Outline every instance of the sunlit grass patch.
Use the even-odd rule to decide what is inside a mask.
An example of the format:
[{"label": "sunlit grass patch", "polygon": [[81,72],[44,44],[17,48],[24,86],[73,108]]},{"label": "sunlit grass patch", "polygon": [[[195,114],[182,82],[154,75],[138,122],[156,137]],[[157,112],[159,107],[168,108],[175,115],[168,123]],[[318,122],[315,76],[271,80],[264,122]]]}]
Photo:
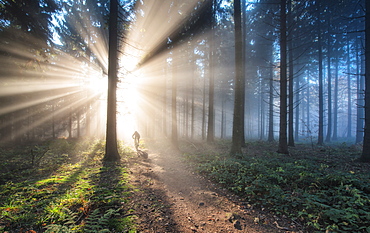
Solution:
[{"label": "sunlit grass patch", "polygon": [[[130,220],[132,216],[125,217],[125,205],[128,201],[128,196],[132,194],[131,189],[127,184],[128,174],[124,164],[102,164],[104,144],[98,141],[88,146],[71,145],[63,143],[56,144],[62,147],[75,148],[80,147],[85,149],[79,149],[79,153],[74,155],[77,159],[60,163],[56,169],[42,176],[32,177],[24,177],[18,182],[10,181],[0,186],[0,201],[2,205],[0,209],[0,231],[17,232],[30,230],[54,232],[60,231],[67,232],[91,232],[95,229],[110,231],[120,229],[127,231],[134,228],[133,220]],[[100,220],[92,225],[93,217]],[[57,153],[57,149],[52,149]]]},{"label": "sunlit grass patch", "polygon": [[56,184],[63,183],[65,182],[67,177],[62,175],[60,176],[54,176],[50,178],[45,178],[47,179],[37,181],[35,184],[35,186],[40,187],[40,186],[44,186]]}]

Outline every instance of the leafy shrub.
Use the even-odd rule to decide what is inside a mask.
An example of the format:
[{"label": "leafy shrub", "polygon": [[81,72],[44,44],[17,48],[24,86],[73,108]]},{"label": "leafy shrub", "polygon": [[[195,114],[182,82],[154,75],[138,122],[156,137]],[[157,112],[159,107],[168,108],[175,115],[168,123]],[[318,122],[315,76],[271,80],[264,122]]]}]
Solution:
[{"label": "leafy shrub", "polygon": [[109,209],[102,214],[101,214],[99,209],[95,209],[89,216],[86,222],[86,224],[84,228],[84,232],[89,233],[97,233],[97,232],[101,233],[106,232],[111,232],[108,228],[109,222],[111,218],[115,215],[119,215],[119,209],[115,210],[113,209]]},{"label": "leafy shrub", "polygon": [[367,224],[370,220],[370,188],[369,175],[362,175],[329,169],[328,165],[313,160],[305,159],[295,159],[275,154],[269,156],[236,158],[225,155],[220,157],[220,155],[200,154],[186,155],[197,167],[199,171],[219,183],[224,185],[230,190],[245,198],[255,205],[262,206],[278,214],[283,214],[306,223],[307,229],[323,231],[346,232],[370,232],[370,228]]}]

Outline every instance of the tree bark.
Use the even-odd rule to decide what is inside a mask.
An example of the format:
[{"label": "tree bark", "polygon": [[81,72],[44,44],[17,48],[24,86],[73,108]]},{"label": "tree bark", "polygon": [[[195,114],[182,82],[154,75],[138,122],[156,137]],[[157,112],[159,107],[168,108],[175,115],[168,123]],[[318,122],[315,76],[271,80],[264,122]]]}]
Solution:
[{"label": "tree bark", "polygon": [[242,55],[243,47],[242,42],[241,9],[241,4],[240,0],[235,0],[234,3],[235,40],[235,68],[234,89],[235,87],[234,105],[233,126],[232,139],[231,154],[242,154],[241,147],[244,140],[244,136],[242,131],[244,119],[244,97],[243,72],[243,53]]},{"label": "tree bark", "polygon": [[[165,137],[167,137],[167,83],[168,75],[167,70],[166,68],[163,72],[162,95],[162,118],[163,116],[162,125],[162,132]],[[167,67],[167,61],[165,60],[163,62],[165,67],[166,65]]]},{"label": "tree bark", "polygon": [[[245,106],[246,104],[246,74],[245,76],[246,70],[246,58],[245,54],[247,53],[246,38],[245,36],[243,38],[243,33],[244,31],[246,36],[248,28],[247,19],[247,14],[241,12],[246,12],[247,10],[247,4],[246,0],[242,0],[241,3],[242,8],[241,9],[240,16],[241,14],[240,24],[242,24],[242,26],[240,26],[241,30],[240,34],[241,42],[242,53],[241,57],[242,61],[241,68],[241,74],[242,80],[241,78],[242,94],[241,92],[242,98],[241,107],[243,112],[242,114],[240,134],[241,146],[243,147],[245,146],[245,142],[246,134],[245,132],[246,128],[245,117],[247,110]],[[250,110],[248,111],[249,113],[247,114],[250,114]],[[244,22],[243,24],[241,23]],[[249,129],[251,128],[250,126]]]},{"label": "tree bark", "polygon": [[56,138],[55,123],[56,123],[55,120],[55,102],[52,102],[52,136],[54,140]]},{"label": "tree bark", "polygon": [[321,20],[321,16],[320,3],[316,3],[319,4],[318,9],[318,62],[319,68],[318,66],[319,76],[319,117],[318,122],[319,120],[318,131],[318,145],[323,145],[324,143],[323,137],[324,131],[324,106],[323,85],[323,65],[322,44],[322,39]]},{"label": "tree bark", "polygon": [[[332,50],[331,43],[331,37],[330,33],[328,33],[327,42],[327,59],[328,85],[328,115],[327,132],[325,141],[328,142],[332,141],[331,140],[332,128],[332,90],[331,79],[332,81],[331,72],[331,48]],[[330,30],[331,26],[329,13],[328,15],[328,30]]]},{"label": "tree bark", "polygon": [[259,137],[261,141],[262,140],[265,138],[265,101],[264,103],[265,98],[264,93],[265,95],[265,87],[264,76],[264,72],[262,71],[261,70],[262,76],[260,80],[260,97],[259,101],[260,109],[260,128],[259,133],[260,133]]},{"label": "tree bark", "polygon": [[271,54],[270,61],[271,65],[269,73],[269,96],[269,121],[268,140],[269,142],[273,142],[274,140],[274,112],[273,114],[274,106],[274,95],[273,93],[274,89],[273,82],[274,72],[274,68],[272,64],[273,60],[273,51],[271,48]]},{"label": "tree bark", "polygon": [[278,153],[289,154],[287,140],[287,53],[286,18],[286,0],[281,0],[280,3],[281,8],[280,17],[280,119],[279,138]]},{"label": "tree bark", "polygon": [[192,74],[191,81],[191,117],[191,139],[194,139],[195,120],[195,84],[196,60],[194,56],[193,59],[191,63],[193,72]]},{"label": "tree bark", "polygon": [[306,98],[306,129],[307,133],[306,136],[308,137],[312,137],[310,121],[310,73],[309,71],[307,78],[307,84],[306,82],[307,87]]},{"label": "tree bark", "polygon": [[356,143],[361,143],[363,139],[364,116],[364,77],[362,74],[363,68],[362,61],[360,53],[361,46],[361,42],[360,39],[356,47],[356,63],[357,83],[357,114],[356,129],[357,127],[356,134]]},{"label": "tree bark", "polygon": [[347,137],[349,140],[352,136],[352,113],[351,86],[351,77],[350,62],[351,64],[350,55],[350,48],[349,44],[350,42],[347,34],[347,74],[348,72],[347,79],[347,97],[348,95],[347,103],[348,109],[347,126],[348,130],[347,133]]},{"label": "tree bark", "polygon": [[365,5],[366,10],[365,21],[365,127],[364,132],[363,149],[362,154],[360,160],[364,162],[370,162],[370,2],[366,0],[366,7]]},{"label": "tree bark", "polygon": [[68,136],[71,140],[72,136],[72,128],[73,118],[72,107],[69,107],[69,111],[68,126],[68,135],[70,136]]},{"label": "tree bark", "polygon": [[201,130],[202,140],[205,140],[206,136],[206,80],[204,77],[203,84],[203,93],[202,98],[203,96],[202,103],[202,128]]},{"label": "tree bark", "polygon": [[[338,93],[339,87],[338,83],[339,69],[339,62],[338,53],[335,58],[335,76],[334,95],[334,99],[333,124],[333,133],[332,140],[336,141],[338,139],[337,135],[338,137]],[[336,45],[335,48],[337,48]]]},{"label": "tree bark", "polygon": [[118,57],[117,53],[118,49],[118,0],[111,0],[110,3],[109,33],[109,40],[108,75],[108,84],[107,107],[107,117],[106,140],[106,148],[105,153],[104,160],[109,161],[119,161],[120,157],[117,146],[117,131],[116,124],[117,126],[116,118],[117,106],[116,99],[117,79]]},{"label": "tree bark", "polygon": [[[290,33],[288,45],[289,59],[289,81],[288,79],[289,85],[289,102],[288,109],[289,107],[288,116],[288,146],[292,146],[293,147],[295,146],[294,137],[294,74],[293,53],[293,37],[292,33]],[[288,0],[288,18],[287,16],[289,28],[290,26],[291,28],[293,24],[291,7],[291,0]]]},{"label": "tree bark", "polygon": [[221,102],[222,102],[221,107],[221,125],[220,123],[221,129],[220,128],[221,132],[221,139],[224,139],[225,137],[225,124],[226,120],[225,117],[226,119],[225,115],[226,117],[225,108],[225,100],[223,98],[225,97],[222,97]]},{"label": "tree bark", "polygon": [[[214,90],[214,67],[215,69],[214,62],[214,43],[213,36],[214,38],[213,24],[213,20],[212,18],[210,23],[211,25],[210,37],[209,38],[210,43],[209,51],[210,49],[209,58],[209,96],[208,115],[208,119],[207,138],[207,142],[210,143],[214,142]],[[212,17],[214,16],[213,11],[213,9],[211,9],[212,13]],[[213,5],[212,3],[211,8]]]},{"label": "tree bark", "polygon": [[[172,102],[171,106],[172,118],[171,132],[172,131],[171,137],[172,141],[172,145],[174,149],[178,149],[178,135],[177,116],[177,66],[176,62],[177,57],[176,54],[173,54],[172,73],[172,98],[171,96]],[[172,52],[175,53],[175,52],[176,51]]]}]

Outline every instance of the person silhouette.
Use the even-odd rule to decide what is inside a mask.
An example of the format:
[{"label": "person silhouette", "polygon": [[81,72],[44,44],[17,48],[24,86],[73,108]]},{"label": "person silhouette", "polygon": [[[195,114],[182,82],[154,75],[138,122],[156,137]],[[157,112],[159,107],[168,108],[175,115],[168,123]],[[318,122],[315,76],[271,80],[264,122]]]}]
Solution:
[{"label": "person silhouette", "polygon": [[137,151],[140,149],[138,149],[140,140],[140,135],[136,130],[132,136],[133,140],[134,138],[134,144]]}]

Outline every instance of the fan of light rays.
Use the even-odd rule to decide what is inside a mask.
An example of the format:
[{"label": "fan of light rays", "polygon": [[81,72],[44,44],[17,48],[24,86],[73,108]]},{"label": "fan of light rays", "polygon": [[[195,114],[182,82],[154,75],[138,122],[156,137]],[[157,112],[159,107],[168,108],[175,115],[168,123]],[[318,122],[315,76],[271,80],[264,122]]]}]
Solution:
[{"label": "fan of light rays", "polygon": [[[194,0],[183,2],[179,2],[167,0],[159,1],[143,1],[137,2],[135,10],[135,18],[129,27],[124,43],[122,45],[123,56],[120,64],[124,71],[121,77],[122,83],[122,102],[127,104],[132,107],[127,107],[131,120],[121,118],[118,123],[119,127],[119,134],[126,131],[130,127],[128,131],[132,134],[135,130],[139,130],[145,136],[155,137],[160,132],[165,133],[167,125],[171,123],[170,110],[170,89],[171,81],[175,65],[179,67],[176,73],[177,80],[185,80],[190,78],[193,73],[194,67],[192,67],[181,53],[181,51],[188,49],[187,44],[180,45],[176,45],[176,48],[169,49],[172,38],[179,36],[194,15],[194,11],[200,11],[208,1],[198,1]],[[170,57],[176,60],[176,64],[167,59]],[[194,39],[201,36],[193,35]]]},{"label": "fan of light rays", "polygon": [[[84,16],[74,20],[73,31],[79,33],[73,38],[78,38],[79,42],[74,46],[62,40],[66,36],[59,35],[54,31],[54,37],[57,41],[56,45],[51,44],[38,51],[30,45],[30,41],[37,43],[37,39],[26,35],[22,35],[22,40],[3,39],[0,45],[0,61],[2,65],[0,84],[0,135],[2,143],[44,138],[92,136],[97,137],[104,137],[106,120],[106,105],[108,50],[107,44],[105,22],[91,24],[90,11],[86,11]],[[168,82],[165,77],[169,75],[168,66],[172,64],[166,55],[167,51],[163,50],[172,35],[177,34],[195,10],[200,8],[202,1],[189,1],[178,3],[174,1],[166,0],[159,2],[153,1],[138,1],[134,10],[130,16],[131,23],[126,29],[125,36],[121,36],[119,81],[117,94],[118,126],[117,130],[120,139],[129,140],[134,130],[139,130],[148,135],[152,125],[160,125],[155,116],[160,115],[167,119],[168,110],[165,106],[166,101],[161,93],[166,93]],[[172,58],[177,57],[181,56],[172,54]],[[183,77],[187,76],[184,68]]]},{"label": "fan of light rays", "polygon": [[1,70],[0,89],[0,117],[1,121],[0,134],[2,143],[15,142],[61,137],[77,137],[89,134],[103,135],[104,130],[101,117],[93,112],[102,112],[103,103],[99,104],[106,91],[106,84],[102,68],[84,56],[77,53],[68,53],[56,48],[47,49],[38,51],[28,44],[30,40],[35,40],[27,35],[23,36],[29,40],[17,41],[4,39],[0,45],[0,61],[4,68]]}]

